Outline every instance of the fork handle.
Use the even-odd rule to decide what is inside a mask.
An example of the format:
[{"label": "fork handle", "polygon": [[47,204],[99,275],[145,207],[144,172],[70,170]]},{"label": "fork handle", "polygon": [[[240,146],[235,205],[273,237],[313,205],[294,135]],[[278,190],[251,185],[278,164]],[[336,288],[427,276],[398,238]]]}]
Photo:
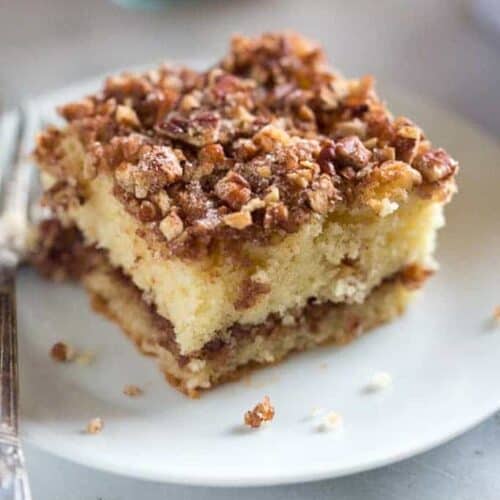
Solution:
[{"label": "fork handle", "polygon": [[24,461],[24,455],[17,439],[12,439],[10,436],[0,433],[0,500],[31,500],[31,494]]},{"label": "fork handle", "polygon": [[17,338],[16,310],[15,297],[15,266],[7,254],[0,254],[0,500],[31,500],[31,495],[23,455],[17,433],[18,401]]}]

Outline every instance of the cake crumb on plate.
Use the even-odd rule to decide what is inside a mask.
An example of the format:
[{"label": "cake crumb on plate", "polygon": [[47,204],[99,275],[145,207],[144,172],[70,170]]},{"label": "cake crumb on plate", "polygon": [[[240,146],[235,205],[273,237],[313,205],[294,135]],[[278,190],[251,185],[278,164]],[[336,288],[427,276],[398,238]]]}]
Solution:
[{"label": "cake crumb on plate", "polygon": [[338,413],[334,411],[330,411],[324,416],[318,426],[318,431],[323,432],[328,432],[339,429],[343,424],[343,417]]},{"label": "cake crumb on plate", "polygon": [[76,356],[76,361],[79,365],[83,366],[87,366],[93,363],[95,359],[96,356],[94,352],[90,351],[84,351]]},{"label": "cake crumb on plate", "polygon": [[244,421],[245,425],[253,428],[257,428],[261,426],[265,422],[271,421],[274,417],[275,413],[275,409],[271,404],[269,396],[265,396],[262,401],[256,405],[253,409],[246,412],[244,416]]},{"label": "cake crumb on plate", "polygon": [[91,419],[88,423],[86,427],[86,433],[89,434],[97,434],[101,432],[103,428],[104,424],[102,419],[100,417],[96,417],[96,418]]},{"label": "cake crumb on plate", "polygon": [[317,417],[321,415],[325,412],[325,409],[320,407],[313,407],[310,413],[310,416],[314,418],[315,417]]},{"label": "cake crumb on plate", "polygon": [[136,385],[130,384],[128,384],[124,386],[123,390],[123,394],[124,394],[130,397],[136,397],[142,395],[144,391],[139,387]]},{"label": "cake crumb on plate", "polygon": [[383,390],[391,386],[392,384],[392,378],[390,374],[386,372],[375,372],[372,376],[369,382],[366,387],[366,392],[375,392]]}]

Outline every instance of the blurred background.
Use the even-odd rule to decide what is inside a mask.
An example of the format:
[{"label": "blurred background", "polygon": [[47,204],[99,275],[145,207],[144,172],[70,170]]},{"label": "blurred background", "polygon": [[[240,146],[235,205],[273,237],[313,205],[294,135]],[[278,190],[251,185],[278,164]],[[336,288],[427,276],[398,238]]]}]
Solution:
[{"label": "blurred background", "polygon": [[500,114],[493,111],[500,101],[500,35],[494,31],[500,24],[500,0],[160,0],[0,0],[0,97],[10,105],[23,96],[32,95],[87,77],[124,67],[167,59],[174,60],[198,59],[209,63],[221,56],[232,33],[252,34],[267,30],[289,28],[298,30],[324,44],[334,64],[349,76],[373,72],[382,86],[387,81],[436,99],[500,135]]},{"label": "blurred background", "polygon": [[[267,30],[294,29],[320,41],[326,48],[332,63],[349,76],[374,73],[383,92],[384,85],[398,86],[433,100],[461,114],[498,139],[500,134],[500,0],[79,0],[0,0],[0,104],[9,107],[23,99],[90,77],[132,66],[165,60],[196,61],[209,65],[220,57],[226,49],[229,36],[234,33],[254,34]],[[500,459],[500,418],[499,414],[479,427],[449,444],[426,454],[380,470],[318,484],[254,490],[217,492],[213,490],[141,483],[96,472],[53,458],[28,446],[27,455],[36,498],[46,500],[100,499],[105,500],[173,498],[292,498],[381,499],[469,500],[498,498],[498,466]]]}]

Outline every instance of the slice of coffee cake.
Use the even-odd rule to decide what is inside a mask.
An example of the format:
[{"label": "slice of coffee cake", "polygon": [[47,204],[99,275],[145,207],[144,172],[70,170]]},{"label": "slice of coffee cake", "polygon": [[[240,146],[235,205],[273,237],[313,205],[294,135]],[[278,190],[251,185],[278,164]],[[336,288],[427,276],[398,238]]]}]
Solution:
[{"label": "slice of coffee cake", "polygon": [[327,342],[343,342],[401,312],[417,284],[421,283],[432,269],[436,230],[443,224],[442,209],[455,190],[456,162],[441,149],[434,149],[419,127],[406,118],[393,118],[376,94],[370,77],[348,80],[328,69],[320,47],[294,34],[268,34],[256,39],[234,38],[228,55],[216,66],[204,72],[163,66],[145,74],[125,74],[107,79],[101,92],[60,108],[67,125],[61,128],[49,127],[39,136],[36,154],[46,188],[44,199],[64,227],[78,228],[86,250],[76,252],[78,259],[88,259],[82,279],[99,309],[114,319],[146,350],[159,355],[162,371],[184,391],[190,394],[236,375],[247,365],[275,362],[291,352]]}]

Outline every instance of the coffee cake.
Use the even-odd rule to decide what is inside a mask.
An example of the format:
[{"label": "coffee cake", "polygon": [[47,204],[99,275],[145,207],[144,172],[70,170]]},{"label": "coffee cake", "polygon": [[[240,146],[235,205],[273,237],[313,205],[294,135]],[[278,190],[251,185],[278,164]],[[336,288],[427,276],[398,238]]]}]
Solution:
[{"label": "coffee cake", "polygon": [[405,117],[393,117],[375,92],[373,78],[347,79],[328,68],[322,48],[297,34],[267,34],[254,39],[235,36],[227,56],[206,71],[167,66],[142,74],[128,73],[108,78],[99,92],[59,108],[67,125],[48,128],[39,135],[35,156],[42,171],[45,189],[44,202],[53,210],[59,236],[49,235],[49,225],[41,233],[39,261],[58,269],[51,256],[66,256],[65,274],[76,268],[99,310],[116,320],[142,348],[157,355],[168,378],[190,395],[237,375],[247,366],[275,362],[292,352],[328,342],[344,342],[401,312],[414,291],[432,271],[436,230],[443,225],[443,207],[454,193],[457,164],[443,149],[433,147],[421,128]]}]

